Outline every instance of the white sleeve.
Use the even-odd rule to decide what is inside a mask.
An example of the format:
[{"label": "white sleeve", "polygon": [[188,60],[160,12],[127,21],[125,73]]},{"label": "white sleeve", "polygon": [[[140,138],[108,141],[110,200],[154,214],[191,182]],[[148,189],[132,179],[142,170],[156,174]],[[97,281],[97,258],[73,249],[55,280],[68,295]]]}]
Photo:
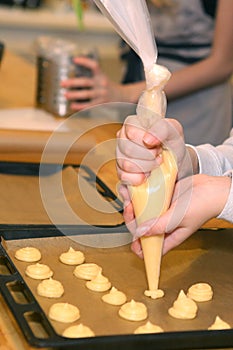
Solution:
[{"label": "white sleeve", "polygon": [[[199,173],[205,174],[213,176],[230,176],[232,179],[233,173],[233,128],[230,135],[230,136],[222,145],[215,147],[209,144],[199,146],[195,147],[191,146],[197,154],[199,165]],[[228,199],[222,211],[218,217],[219,219],[223,219],[230,222],[233,222],[233,179]]]},{"label": "white sleeve", "polygon": [[220,176],[229,170],[233,169],[233,129],[230,136],[222,145],[215,147],[209,144],[198,146],[194,148],[197,154],[199,162],[199,173],[215,176]]},{"label": "white sleeve", "polygon": [[[233,222],[233,180],[232,182],[230,192],[228,198],[228,199],[225,206],[220,214],[217,218],[227,220],[225,221]],[[224,175],[232,178],[233,174],[233,171],[230,171],[225,174]]]}]

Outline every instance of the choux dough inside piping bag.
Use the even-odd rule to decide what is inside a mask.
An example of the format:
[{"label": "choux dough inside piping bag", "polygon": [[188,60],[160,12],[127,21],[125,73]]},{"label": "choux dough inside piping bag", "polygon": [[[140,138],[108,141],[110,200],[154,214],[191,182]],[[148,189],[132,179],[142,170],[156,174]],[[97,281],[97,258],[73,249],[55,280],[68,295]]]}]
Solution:
[{"label": "choux dough inside piping bag", "polygon": [[[150,21],[150,17],[145,0],[94,0],[96,4],[102,12],[110,21],[121,36],[132,48],[138,54],[142,61],[145,73],[146,85],[146,89],[142,94],[138,102],[137,113],[141,125],[145,128],[149,128],[154,121],[164,117],[166,113],[166,97],[163,89],[171,75],[167,68],[156,64],[157,58],[157,49]],[[152,171],[146,183],[138,186],[131,186],[130,190],[136,218],[138,225],[151,218],[159,216],[169,208],[177,175],[177,163],[172,151],[164,147],[162,154],[162,164],[157,168]],[[148,289],[145,293],[145,295],[155,298],[163,296],[163,292],[158,289],[164,233],[160,235],[141,238],[143,252],[148,283]]]}]

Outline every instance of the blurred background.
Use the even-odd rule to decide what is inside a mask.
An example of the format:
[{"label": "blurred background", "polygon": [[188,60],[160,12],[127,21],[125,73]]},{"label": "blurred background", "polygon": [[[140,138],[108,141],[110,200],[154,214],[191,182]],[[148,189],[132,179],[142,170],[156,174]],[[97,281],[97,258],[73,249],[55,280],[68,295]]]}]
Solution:
[{"label": "blurred background", "polygon": [[83,16],[83,26],[81,28],[71,0],[0,0],[0,42],[4,43],[5,48],[16,54],[21,56],[31,62],[35,62],[36,55],[35,50],[35,41],[40,36],[52,36],[74,41],[81,50],[85,50],[96,49],[100,58],[102,68],[114,81],[119,81],[122,75],[122,62],[119,61],[119,55],[118,51],[119,43],[119,37],[108,20],[101,14],[95,5],[91,0],[81,0]]}]

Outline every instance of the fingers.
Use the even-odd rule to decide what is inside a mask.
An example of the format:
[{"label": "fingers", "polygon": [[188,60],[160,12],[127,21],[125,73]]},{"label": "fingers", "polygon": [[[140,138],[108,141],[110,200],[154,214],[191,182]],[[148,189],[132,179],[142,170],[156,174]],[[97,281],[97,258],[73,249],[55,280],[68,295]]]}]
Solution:
[{"label": "fingers", "polygon": [[69,102],[70,100],[70,106],[71,110],[77,111],[88,108],[98,104],[107,102],[108,100],[109,89],[108,88],[109,83],[108,79],[106,75],[102,73],[98,62],[90,58],[83,56],[79,56],[74,58],[74,63],[89,69],[93,72],[91,77],[83,76],[79,76],[64,80],[61,82],[61,86],[67,90],[63,93]]},{"label": "fingers", "polygon": [[[142,148],[135,145],[135,149],[133,150],[132,146],[128,140],[121,140],[120,144],[119,142],[119,147],[117,147],[116,152],[118,166],[122,169],[127,172],[134,173],[147,173],[149,172],[158,165],[156,160],[153,155],[150,154],[147,150]],[[132,153],[134,156],[134,158],[132,158]],[[123,147],[121,146],[126,145]]]},{"label": "fingers", "polygon": [[117,159],[117,172],[118,176],[123,183],[136,186],[139,185],[144,182],[146,178],[150,175],[151,170],[157,166],[158,164],[156,160],[151,161],[147,161],[139,159],[135,159],[135,160],[128,158],[117,149],[116,151]]},{"label": "fingers", "polygon": [[134,235],[136,230],[136,223],[134,215],[134,212],[131,200],[129,191],[126,185],[120,185],[118,191],[120,195],[122,198],[124,205],[124,211],[123,215],[125,223],[130,232]]},{"label": "fingers", "polygon": [[171,232],[165,235],[165,237],[163,247],[163,255],[164,255],[171,250],[178,246],[186,240],[193,232],[188,229],[189,228],[182,227],[178,227],[178,228]]},{"label": "fingers", "polygon": [[181,125],[177,120],[167,118],[159,120],[153,124],[151,128],[146,132],[143,138],[143,141],[147,148],[153,149],[157,148],[157,153],[161,152],[161,148],[159,151],[159,145],[172,151],[176,159],[178,166],[178,180],[193,173],[193,162],[189,152],[186,147],[184,138],[183,129]]},{"label": "fingers", "polygon": [[[73,90],[69,90],[64,93],[65,97],[70,101],[70,109],[74,111],[78,111],[83,109],[90,108],[99,104],[107,102],[106,101],[106,90],[101,88],[94,87],[92,88],[88,88],[87,84],[83,89],[80,84],[78,88],[77,85]],[[76,79],[76,83],[75,84],[81,80]],[[88,86],[92,86],[91,82]],[[74,82],[72,82],[73,86]]]},{"label": "fingers", "polygon": [[143,236],[151,236],[157,234],[162,234],[166,232],[167,221],[169,220],[169,214],[165,214],[157,218],[154,218],[145,222],[137,227],[136,232],[135,230],[134,238],[137,239]]},{"label": "fingers", "polygon": [[129,231],[134,235],[136,231],[136,226],[137,228],[136,221],[134,215],[133,207],[131,203],[128,204],[128,205],[124,207],[124,211],[123,216],[125,223]]},{"label": "fingers", "polygon": [[125,121],[119,137],[125,139],[132,141],[132,145],[136,144],[144,147],[151,151],[154,156],[158,155],[161,151],[164,146],[172,150],[175,154],[180,151],[184,152],[185,146],[183,134],[183,129],[179,122],[175,120],[171,119],[160,119],[155,122],[148,130],[144,129],[140,124],[140,120],[135,116],[129,116]]},{"label": "fingers", "polygon": [[83,66],[93,71],[93,73],[95,73],[99,71],[100,69],[98,61],[94,59],[84,56],[78,56],[74,58],[73,61],[75,64]]},{"label": "fingers", "polygon": [[121,197],[124,204],[124,207],[128,207],[126,206],[129,205],[130,201],[130,196],[129,191],[126,185],[120,184],[118,187],[118,192]]},{"label": "fingers", "polygon": [[156,154],[152,151],[134,142],[127,138],[119,138],[118,141],[118,149],[119,155],[123,155],[123,154],[128,157],[130,157],[136,159],[146,160],[154,162]]},{"label": "fingers", "polygon": [[121,137],[127,138],[136,144],[143,146],[143,142],[142,140],[146,131],[146,129],[141,126],[139,118],[135,115],[130,115],[125,119],[124,126],[122,129],[122,133]]},{"label": "fingers", "polygon": [[118,175],[122,181],[129,184],[138,185],[143,182],[153,169],[158,166],[161,162],[161,158],[159,157],[160,147],[154,149],[150,149],[146,148],[142,141],[145,134],[145,131],[140,124],[138,118],[134,116],[129,116],[126,120],[123,127],[118,133],[117,147],[116,151],[117,161],[117,167]]},{"label": "fingers", "polygon": [[[158,140],[163,143],[170,142],[170,141],[179,139],[183,134],[183,129],[181,125],[177,120],[168,118],[161,118],[163,119],[158,119],[151,127],[148,131],[148,132]],[[146,142],[149,143],[149,140]]]},{"label": "fingers", "polygon": [[143,259],[143,254],[142,249],[139,238],[138,240],[135,240],[131,245],[131,249],[139,258]]},{"label": "fingers", "polygon": [[86,77],[74,77],[72,78],[71,78],[64,80],[61,81],[61,85],[62,87],[71,89],[78,88],[93,88],[94,84],[94,80],[92,78]]},{"label": "fingers", "polygon": [[150,174],[136,173],[128,173],[122,170],[117,166],[117,174],[121,181],[123,183],[128,185],[137,186],[143,183],[145,180],[149,175]]}]

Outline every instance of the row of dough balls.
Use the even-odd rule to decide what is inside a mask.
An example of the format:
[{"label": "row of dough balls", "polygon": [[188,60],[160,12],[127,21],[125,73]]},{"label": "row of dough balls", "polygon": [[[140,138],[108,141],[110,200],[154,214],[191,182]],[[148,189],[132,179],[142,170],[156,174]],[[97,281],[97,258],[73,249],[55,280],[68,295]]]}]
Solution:
[{"label": "row of dough balls", "polygon": [[[113,287],[107,277],[103,276],[101,267],[94,263],[84,263],[85,259],[84,255],[81,251],[76,251],[70,247],[68,251],[60,255],[59,259],[62,263],[70,265],[78,265],[74,270],[74,275],[78,278],[86,280],[86,287],[93,291],[99,292],[110,291],[102,296],[102,300],[106,303],[113,305],[122,306],[118,314],[123,318],[133,321],[140,321],[146,319],[148,315],[146,306],[142,303],[133,301],[126,303],[127,299],[125,294]],[[62,283],[53,279],[53,271],[47,265],[38,263],[41,258],[41,253],[37,248],[31,247],[26,247],[18,250],[14,256],[19,260],[29,262],[35,262],[37,263],[27,266],[25,272],[27,276],[35,279],[42,280],[37,287],[37,293],[41,296],[51,298],[60,298],[64,293],[64,289]],[[54,303],[49,310],[49,318],[53,320],[65,323],[71,323],[77,321],[80,317],[79,309],[75,306],[68,303]],[[64,331],[63,336],[68,337],[81,337],[94,336],[93,330],[81,324],[69,327]],[[162,328],[148,321],[146,324],[136,329],[135,334],[144,333],[163,332]]]},{"label": "row of dough balls", "polygon": [[[121,306],[119,312],[119,316],[130,321],[140,321],[145,320],[148,316],[147,308],[143,303],[132,300],[128,302],[125,294],[113,287],[107,277],[103,276],[101,267],[93,263],[84,263],[85,259],[84,254],[80,251],[76,251],[70,247],[68,251],[60,255],[59,259],[62,263],[70,265],[77,265],[73,273],[76,277],[87,280],[86,287],[92,291],[101,292],[107,291],[110,289],[109,293],[102,296],[102,300],[109,304]],[[168,312],[172,317],[180,319],[192,319],[196,317],[198,309],[196,302],[202,302],[211,300],[213,296],[213,291],[210,285],[206,283],[198,283],[191,286],[188,291],[187,296],[182,289],[177,298]],[[60,282],[52,279],[53,271],[46,265],[37,263],[27,267],[25,272],[28,277],[44,280],[37,286],[37,293],[41,296],[52,298],[58,298],[62,296],[64,292],[64,288]],[[67,303],[56,303],[49,309],[49,318],[62,322],[74,322],[80,318],[79,308]],[[15,255],[17,259],[29,262],[41,260],[41,253],[37,248],[29,247],[18,249]],[[95,334],[87,327],[81,324],[67,328],[62,336],[73,337],[89,336],[93,336]],[[148,333],[163,332],[162,328],[148,321],[146,324],[136,329],[135,334]],[[207,329],[227,329],[232,327],[217,316],[214,323]]]},{"label": "row of dough balls", "polygon": [[[130,302],[126,302],[127,298],[123,292],[112,286],[108,278],[102,274],[102,269],[99,265],[92,263],[86,263],[76,267],[74,271],[74,275],[78,278],[82,279],[87,280],[86,287],[92,291],[101,292],[110,291],[102,296],[102,300],[106,303],[117,306],[122,306],[119,310],[119,316],[125,319],[132,321],[140,321],[145,320],[148,316],[147,310],[146,306],[142,303],[131,300]],[[134,333],[136,334],[143,333],[148,333],[163,332],[162,328],[148,321],[145,325],[137,328]]]},{"label": "row of dough balls", "polygon": [[[75,276],[82,279],[91,280],[86,282],[86,287],[94,291],[101,292],[111,289],[109,293],[102,296],[102,300],[113,305],[122,305],[119,311],[121,317],[131,321],[140,321],[145,320],[148,316],[147,307],[142,303],[132,300],[126,303],[126,295],[114,287],[111,288],[111,284],[107,278],[108,277],[103,276],[101,267],[95,264],[83,264],[76,267],[74,271]],[[198,308],[196,302],[203,302],[211,300],[213,296],[213,291],[210,285],[206,283],[197,283],[190,287],[186,296],[183,289],[179,294],[177,299],[168,311],[171,316],[180,319],[191,319],[196,317]],[[146,324],[136,329],[135,333],[146,333],[163,332],[162,328],[148,321]],[[217,316],[213,324],[207,329],[227,329],[232,327],[222,320]]]},{"label": "row of dough balls", "polygon": [[[19,249],[18,249],[15,254],[15,258],[21,261],[28,262],[38,262],[42,258],[40,250],[34,247],[24,247]],[[83,252],[75,250],[71,247],[70,247],[68,251],[63,253],[59,256],[59,260],[65,264],[70,265],[77,265],[81,264],[85,261],[85,257],[83,253]]]},{"label": "row of dough balls", "polygon": [[[168,313],[173,317],[179,319],[194,319],[196,316],[198,311],[198,307],[196,302],[204,302],[212,300],[213,296],[213,291],[210,285],[206,283],[196,283],[191,286],[188,290],[187,295],[182,289],[179,293],[177,298],[174,302],[171,308],[169,308]],[[216,316],[214,323],[208,327],[208,330],[214,330],[229,329],[232,327],[218,316]]]},{"label": "row of dough balls", "polygon": [[[28,277],[39,280],[43,280],[37,285],[37,291],[38,295],[50,298],[60,298],[64,293],[64,288],[60,281],[52,279],[53,272],[48,265],[38,263],[41,258],[41,254],[40,250],[34,247],[27,247],[16,250],[15,258],[21,261],[28,262],[34,262],[34,264],[27,266],[25,272]],[[49,319],[65,323],[71,323],[77,321],[80,317],[80,312],[77,307],[68,303],[54,303],[49,310]],[[88,327],[80,323],[80,324],[69,327],[61,334],[65,337],[74,338],[91,337],[95,335],[93,331]],[[60,255],[59,260],[65,264],[70,265],[82,264],[85,260],[84,254],[80,251],[76,251],[70,247],[68,251]]]}]

